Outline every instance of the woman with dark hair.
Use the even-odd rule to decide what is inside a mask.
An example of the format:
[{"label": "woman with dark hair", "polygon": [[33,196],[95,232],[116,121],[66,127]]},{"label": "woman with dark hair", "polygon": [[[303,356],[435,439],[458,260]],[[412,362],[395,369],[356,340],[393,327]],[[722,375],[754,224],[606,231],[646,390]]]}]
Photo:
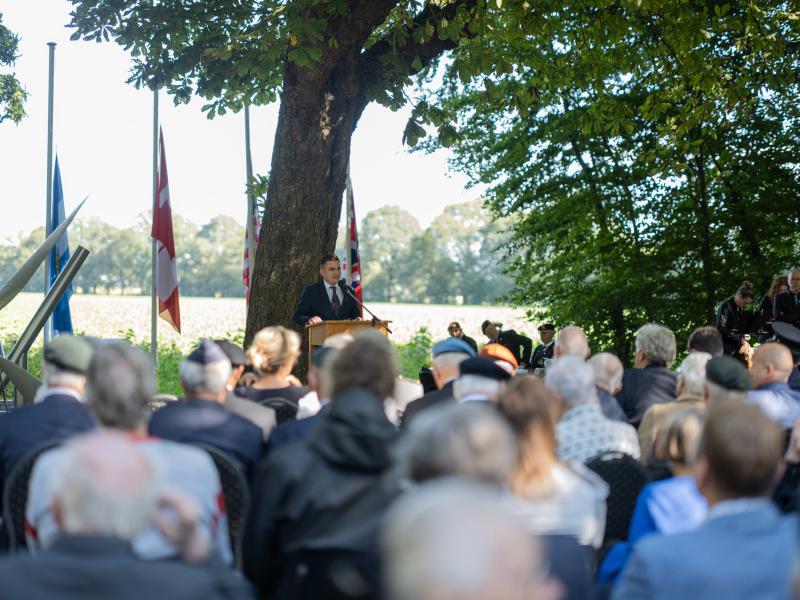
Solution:
[{"label": "woman with dark hair", "polygon": [[767,335],[762,336],[758,341],[763,342],[772,337],[771,325],[774,320],[774,300],[777,295],[789,291],[789,285],[788,278],[783,275],[775,278],[772,283],[767,293],[762,299],[759,305],[757,313],[761,324],[761,328],[767,332]]},{"label": "woman with dark hair", "polygon": [[744,314],[745,307],[752,303],[754,296],[752,282],[744,281],[741,286],[733,296],[725,300],[718,308],[715,326],[722,336],[724,351],[726,355],[741,359],[740,355],[745,354],[749,347],[747,332],[749,327]]}]

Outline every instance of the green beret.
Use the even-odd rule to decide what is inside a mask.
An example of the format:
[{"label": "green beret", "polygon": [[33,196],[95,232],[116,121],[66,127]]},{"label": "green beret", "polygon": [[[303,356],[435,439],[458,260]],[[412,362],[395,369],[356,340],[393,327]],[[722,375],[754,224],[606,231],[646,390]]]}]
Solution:
[{"label": "green beret", "polygon": [[730,391],[747,391],[752,389],[752,379],[744,366],[740,361],[728,356],[713,357],[706,365],[706,379],[710,382],[714,383]]},{"label": "green beret", "polygon": [[61,334],[49,342],[45,348],[43,355],[44,361],[53,365],[62,370],[69,371],[83,375],[88,371],[88,367],[92,356],[92,348],[90,344],[82,338],[73,336],[68,334]]}]

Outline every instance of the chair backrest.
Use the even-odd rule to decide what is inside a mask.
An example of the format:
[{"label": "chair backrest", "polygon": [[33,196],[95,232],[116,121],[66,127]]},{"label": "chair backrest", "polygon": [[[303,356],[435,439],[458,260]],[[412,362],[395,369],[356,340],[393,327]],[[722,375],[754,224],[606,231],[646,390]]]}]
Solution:
[{"label": "chair backrest", "polygon": [[6,534],[8,538],[10,552],[15,553],[26,544],[25,518],[30,478],[36,460],[45,452],[61,444],[63,440],[53,440],[37,447],[25,454],[16,464],[7,478],[3,492],[3,521]]},{"label": "chair backrest", "polygon": [[643,466],[635,459],[629,455],[618,452],[606,452],[595,457],[586,462],[586,466],[606,481],[610,489],[607,501],[607,514],[604,541],[604,545],[614,541],[627,540],[629,527],[638,495],[648,480]]},{"label": "chair backrest", "polygon": [[238,463],[223,451],[211,445],[199,443],[195,445],[209,453],[218,471],[226,507],[231,547],[234,555],[234,563],[237,569],[241,569],[241,561],[242,557],[241,544],[244,523],[250,501],[250,493],[247,481]]},{"label": "chair backrest", "polygon": [[285,398],[279,397],[273,397],[260,400],[258,404],[271,408],[275,411],[276,419],[276,423],[279,424],[285,421],[295,419],[299,408],[297,404]]},{"label": "chair backrest", "polygon": [[279,579],[274,600],[377,600],[381,599],[380,588],[380,566],[379,553],[375,551],[357,551],[341,549],[305,549],[289,554],[285,559],[285,566]]}]

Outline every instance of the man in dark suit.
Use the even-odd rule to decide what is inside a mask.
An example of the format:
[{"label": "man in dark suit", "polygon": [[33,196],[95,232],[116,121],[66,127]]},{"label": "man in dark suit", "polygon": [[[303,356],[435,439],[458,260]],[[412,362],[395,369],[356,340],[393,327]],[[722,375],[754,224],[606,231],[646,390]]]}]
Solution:
[{"label": "man in dark suit", "polygon": [[623,376],[622,389],[617,395],[617,399],[627,416],[630,424],[638,427],[644,414],[652,404],[675,401],[676,397],[677,375],[667,367],[674,361],[676,354],[676,345],[674,333],[667,328],[657,324],[649,323],[639,328],[635,335],[635,369],[625,369]]},{"label": "man in dark suit", "polygon": [[[66,447],[59,477],[53,483],[52,496],[53,511],[60,533],[51,547],[32,556],[23,555],[0,561],[0,599],[69,600],[164,598],[187,600],[198,598],[252,598],[251,592],[245,583],[220,565],[207,562],[209,542],[198,531],[193,513],[194,504],[179,493],[163,492],[156,468],[139,445],[127,435],[119,432],[102,431],[90,434],[71,443]],[[199,563],[195,566],[177,561],[142,561],[135,557],[130,541],[153,521],[159,522],[158,505],[169,508],[175,520],[163,527],[179,547],[184,561]]]},{"label": "man in dark suit", "polygon": [[790,291],[776,295],[774,301],[773,313],[775,316],[775,321],[788,323],[794,325],[800,325],[800,269],[793,269],[788,276]]},{"label": "man in dark suit", "polygon": [[474,352],[478,352],[477,342],[472,338],[468,336],[464,333],[462,328],[459,322],[454,321],[449,324],[447,329],[448,333],[451,337],[459,339],[465,342],[472,348]]},{"label": "man in dark suit", "polygon": [[475,356],[474,350],[462,340],[451,337],[434,345],[432,351],[433,356],[432,367],[432,373],[437,389],[424,395],[408,404],[402,417],[402,427],[406,428],[413,419],[421,412],[429,408],[448,402],[454,401],[453,390],[453,385],[459,374],[459,365],[465,360]]},{"label": "man in dark suit", "polygon": [[209,444],[228,454],[243,467],[246,474],[250,474],[261,457],[264,449],[261,429],[243,417],[226,410],[224,404],[227,393],[226,385],[231,371],[231,362],[218,346],[208,340],[203,340],[181,365],[179,376],[187,399],[164,406],[154,413],[149,421],[149,431],[152,435],[177,442]]},{"label": "man in dark suit", "polygon": [[333,254],[329,254],[322,257],[320,261],[320,269],[321,281],[305,287],[302,292],[292,319],[299,325],[311,325],[328,320],[359,319],[360,315],[359,307],[354,299],[343,291],[339,285],[341,278],[341,264],[339,258]]},{"label": "man in dark suit", "polygon": [[82,400],[88,367],[92,353],[91,346],[83,339],[66,334],[62,334],[51,341],[44,350],[42,372],[43,386],[38,390],[33,404],[18,408],[0,417],[0,490],[14,466],[26,453],[50,441],[63,439],[94,427],[94,420]]},{"label": "man in dark suit", "polygon": [[490,343],[499,343],[511,350],[521,368],[527,368],[531,358],[532,344],[532,340],[524,336],[518,334],[513,330],[502,331],[498,328],[503,324],[486,320],[482,324],[481,328],[483,333],[489,338]]},{"label": "man in dark suit", "polygon": [[531,369],[545,369],[545,359],[553,359],[555,328],[553,323],[545,323],[538,327],[541,343],[535,349],[531,358],[530,365]]}]

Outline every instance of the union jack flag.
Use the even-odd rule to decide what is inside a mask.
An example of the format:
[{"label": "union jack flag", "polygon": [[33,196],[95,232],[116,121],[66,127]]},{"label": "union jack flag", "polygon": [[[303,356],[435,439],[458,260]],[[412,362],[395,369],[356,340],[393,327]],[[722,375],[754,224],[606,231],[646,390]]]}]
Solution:
[{"label": "union jack flag", "polygon": [[[354,291],[355,296],[363,303],[363,286],[361,278],[359,249],[358,247],[357,224],[354,205],[354,197],[351,179],[348,171],[346,189],[347,217],[347,233],[345,243],[345,263],[343,267],[346,282]],[[363,313],[359,307],[360,312],[363,318]]]}]

